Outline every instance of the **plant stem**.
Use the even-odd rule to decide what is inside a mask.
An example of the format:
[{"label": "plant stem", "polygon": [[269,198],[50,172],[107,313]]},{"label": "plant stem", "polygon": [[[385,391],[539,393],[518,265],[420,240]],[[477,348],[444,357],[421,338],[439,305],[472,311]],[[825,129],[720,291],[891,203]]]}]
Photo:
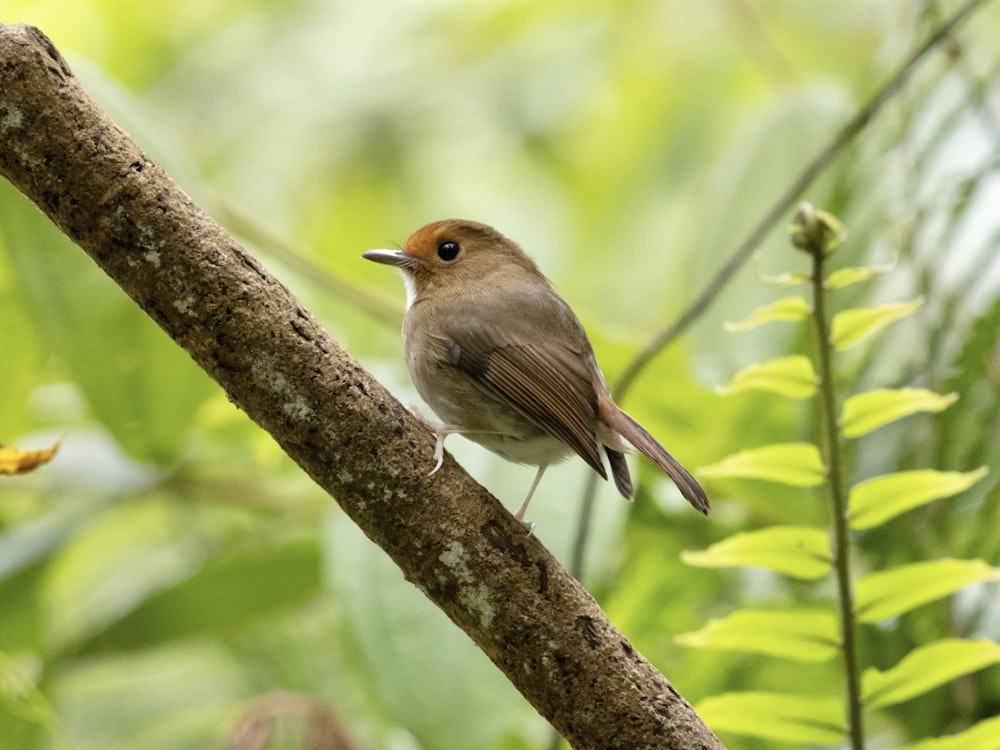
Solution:
[{"label": "plant stem", "polygon": [[698,296],[677,320],[657,333],[626,367],[612,390],[615,400],[621,403],[639,375],[658,354],[700,317],[720,295],[723,288],[751,256],[760,244],[805,191],[854,140],[896,95],[927,56],[943,42],[975,11],[987,0],[969,0],[939,25],[902,65],[849,120],[791,182],[770,208],[707,283]]},{"label": "plant stem", "polygon": [[811,206],[803,204],[796,218],[797,224],[802,222],[803,212],[808,212],[807,220],[820,230],[805,233],[805,240],[801,245],[812,257],[813,325],[815,335],[819,383],[818,396],[821,415],[821,430],[833,523],[832,555],[836,572],[846,693],[846,716],[848,736],[852,750],[863,750],[862,703],[856,641],[856,626],[850,565],[847,497],[844,489],[843,466],[832,362],[832,346],[826,308],[824,280],[824,262],[829,249],[830,230],[836,231],[826,220],[826,216],[814,212]]}]

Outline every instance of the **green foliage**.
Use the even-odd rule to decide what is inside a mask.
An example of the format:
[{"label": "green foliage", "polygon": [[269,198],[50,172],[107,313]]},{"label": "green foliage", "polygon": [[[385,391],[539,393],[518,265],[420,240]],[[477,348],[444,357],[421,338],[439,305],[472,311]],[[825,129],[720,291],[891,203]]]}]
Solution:
[{"label": "green foliage", "polygon": [[[919,562],[866,573],[852,562],[857,555],[845,546],[848,529],[863,530],[877,528],[906,512],[964,492],[986,477],[987,468],[964,472],[928,470],[897,471],[856,483],[844,500],[840,444],[917,413],[942,411],[956,402],[958,394],[940,395],[925,388],[874,389],[846,398],[839,420],[824,420],[817,430],[822,436],[823,451],[810,443],[776,444],[739,452],[701,470],[704,477],[761,479],[802,488],[824,484],[831,500],[828,529],[787,525],[736,534],[699,552],[684,552],[683,561],[701,567],[753,566],[802,580],[813,580],[833,574],[839,594],[828,610],[802,609],[782,612],[741,610],[676,639],[688,647],[745,651],[807,663],[841,658],[845,675],[843,696],[816,697],[758,692],[735,693],[706,699],[697,706],[710,723],[725,731],[783,742],[836,744],[847,734],[850,746],[859,749],[866,745],[861,709],[873,710],[903,703],[963,676],[1000,662],[1000,646],[990,641],[940,638],[919,644],[888,670],[870,666],[860,675],[856,650],[862,625],[901,616],[977,582],[997,580],[995,569],[980,560],[942,560]],[[793,244],[813,255],[812,274],[784,274],[781,283],[811,281],[815,297],[812,304],[796,296],[755,311],[748,320],[729,329],[741,332],[772,321],[793,319],[807,311],[814,317],[819,377],[809,360],[796,354],[739,371],[723,394],[758,389],[797,399],[814,394],[831,413],[838,398],[830,364],[832,352],[852,348],[916,311],[924,300],[847,309],[825,318],[829,292],[882,275],[883,269],[846,268],[826,275],[825,264],[843,233],[837,220],[804,204],[797,213]],[[831,233],[820,232],[825,221]]]},{"label": "green foliage", "polygon": [[918,412],[938,412],[948,407],[958,399],[958,395],[954,393],[942,395],[923,389],[901,388],[870,391],[852,396],[845,401],[841,418],[841,429],[845,437],[852,438],[859,437],[894,421]]},{"label": "green foliage", "polygon": [[[380,711],[407,727],[422,747],[461,750],[468,747],[494,747],[513,734],[511,727],[526,724],[526,705],[508,681],[466,637],[457,638],[454,626],[443,613],[425,604],[420,593],[404,579],[385,554],[346,522],[332,523],[325,536],[328,546],[327,574],[330,594],[343,610],[352,647],[351,666],[358,671]],[[454,712],[456,704],[465,707],[461,713]]]},{"label": "green foliage", "polygon": [[[403,402],[416,400],[402,364],[398,328],[403,298],[397,281],[356,257],[367,248],[393,246],[426,221],[454,214],[491,222],[524,245],[583,320],[612,385],[641,347],[690,303],[776,197],[937,22],[935,4],[872,3],[506,2],[364,3],[288,0],[157,5],[111,0],[8,0],[2,21],[36,23],[64,53],[90,93],[207,211],[227,225]],[[5,182],[0,197],[0,441],[32,449],[66,437],[57,459],[33,475],[0,482],[0,745],[24,749],[183,749],[225,746],[257,696],[293,689],[334,712],[362,747],[515,750],[549,744],[548,726],[453,629],[163,334]],[[844,354],[838,374],[845,438],[862,666],[889,672],[920,646],[948,637],[1000,639],[994,564],[1000,559],[1000,502],[980,468],[1000,463],[1000,312],[995,275],[995,119],[998,15],[980,12],[943,54],[934,54],[809,189],[813,200],[842,215],[859,241],[838,247],[826,284],[842,311],[923,298],[920,310]],[[826,512],[813,498],[823,477],[812,402],[819,381],[808,346],[811,305],[803,295],[776,304],[782,286],[809,283],[810,273],[797,269],[770,277],[738,272],[677,343],[652,359],[623,404],[690,468],[763,446],[752,469],[705,477],[714,508],[709,522],[687,511],[672,486],[645,462],[634,463],[637,501],[629,506],[601,482],[585,552],[584,580],[620,628],[724,734],[744,722],[826,741],[842,725],[843,701],[830,698],[838,671]],[[879,747],[966,730],[913,748],[995,748],[1000,689],[995,665],[878,712]],[[569,564],[587,468],[569,461],[547,472],[536,501],[537,536]],[[519,500],[532,475],[459,440],[448,448],[505,503]],[[757,307],[782,324],[759,325],[734,338],[721,324]],[[764,237],[756,261],[759,267],[788,268],[786,244]],[[760,731],[726,741],[749,750],[775,747]],[[805,700],[756,698],[757,716],[739,706],[764,691]],[[738,372],[725,399],[711,393],[724,374]]]},{"label": "green foliage", "polygon": [[905,613],[945,596],[949,596],[972,584],[996,580],[997,574],[994,568],[980,560],[960,560],[946,558],[932,561],[910,563],[884,571],[871,573],[857,582],[855,605],[858,620],[865,623],[876,623]]},{"label": "green foliage", "polygon": [[862,686],[865,703],[872,708],[885,707],[908,700],[936,687],[968,674],[1000,662],[1000,645],[990,641],[976,641],[956,639],[944,639],[929,643],[912,651],[891,669],[883,671],[873,668],[866,670],[862,677]]},{"label": "green foliage", "polygon": [[236,624],[261,619],[312,600],[321,590],[321,550],[315,537],[269,545],[262,549],[244,549],[213,559],[191,575],[170,586],[149,595],[136,607],[100,631],[97,637],[77,646],[79,653],[96,653],[156,647],[164,643],[190,638],[228,634]]},{"label": "green foliage", "polygon": [[849,267],[836,270],[830,273],[824,281],[824,287],[830,290],[840,289],[858,283],[876,278],[890,272],[895,268],[895,264],[885,264],[885,265],[862,267]]},{"label": "green foliage", "polygon": [[727,457],[719,462],[702,468],[701,472],[704,476],[713,478],[740,477],[773,481],[799,487],[817,486],[823,482],[823,462],[816,446],[806,443],[787,443],[764,446],[740,452]]},{"label": "green foliage", "polygon": [[[77,249],[59,229],[4,181],[0,186],[0,242],[19,283],[19,289],[50,352],[58,356],[84,394],[90,408],[113,435],[136,459],[162,463],[174,460],[180,447],[175,437],[191,427],[199,407],[214,391],[212,381],[92,262]],[[175,396],[169,401],[156,396],[168,392]]]},{"label": "green foliage", "polygon": [[826,535],[822,530],[799,526],[780,526],[734,535],[701,551],[687,551],[682,556],[683,561],[690,565],[709,567],[753,566],[767,568],[797,578],[807,580],[818,578],[829,572],[830,559]]},{"label": "green foliage", "polygon": [[803,399],[812,396],[816,390],[816,375],[810,359],[800,355],[791,356],[774,359],[763,363],[751,365],[735,374],[729,384],[718,388],[717,391],[724,394],[733,394],[750,390],[762,390],[795,399]]},{"label": "green foliage", "polygon": [[55,730],[57,721],[56,714],[51,704],[32,677],[33,665],[26,663],[21,663],[0,652],[0,708],[0,732],[10,746],[26,747],[39,742],[45,730],[51,733]]},{"label": "green foliage", "polygon": [[771,741],[799,744],[833,744],[842,740],[843,732],[841,725],[843,706],[838,699],[797,694],[754,691],[710,697],[699,703],[698,710],[708,723],[722,731],[762,738]]},{"label": "green foliage", "polygon": [[861,482],[852,489],[849,498],[850,526],[859,530],[875,527],[902,513],[940,499],[955,495],[970,488],[988,473],[986,467],[970,472],[943,472],[932,470],[919,470],[893,473]]},{"label": "green foliage", "polygon": [[1000,717],[994,717],[980,722],[970,729],[951,736],[929,739],[905,746],[899,750],[989,750],[996,747],[996,739],[1000,734]]},{"label": "green foliage", "polygon": [[807,319],[811,313],[811,309],[806,299],[797,295],[780,299],[769,305],[758,308],[751,313],[748,317],[740,321],[726,324],[726,329],[731,332],[748,331],[773,321],[799,321]]},{"label": "green foliage", "polygon": [[841,311],[833,317],[831,329],[832,333],[831,342],[838,351],[843,351],[855,346],[895,322],[911,314],[923,304],[923,299],[919,298],[910,302],[888,303],[871,308],[851,309]]},{"label": "green foliage", "polygon": [[[835,619],[832,612],[823,610],[777,611],[737,610],[726,617],[711,621],[700,631],[676,636],[677,642],[687,646],[751,652],[800,661],[824,661],[835,657],[838,644]],[[765,560],[755,561],[751,559],[740,564],[768,566]],[[698,564],[686,556],[685,562]]]}]

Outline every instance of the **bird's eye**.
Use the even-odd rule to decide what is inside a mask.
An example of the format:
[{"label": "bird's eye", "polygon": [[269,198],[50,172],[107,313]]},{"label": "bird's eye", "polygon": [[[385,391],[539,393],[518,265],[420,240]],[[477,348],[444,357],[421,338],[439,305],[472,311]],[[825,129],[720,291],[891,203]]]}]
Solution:
[{"label": "bird's eye", "polygon": [[451,241],[443,241],[438,246],[437,253],[440,258],[445,261],[452,261],[458,256],[461,248],[458,243]]}]

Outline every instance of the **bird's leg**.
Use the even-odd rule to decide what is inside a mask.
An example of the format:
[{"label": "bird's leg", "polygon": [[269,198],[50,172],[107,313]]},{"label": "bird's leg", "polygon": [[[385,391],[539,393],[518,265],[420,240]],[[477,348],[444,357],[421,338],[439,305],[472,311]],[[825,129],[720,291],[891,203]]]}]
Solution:
[{"label": "bird's leg", "polygon": [[435,467],[429,472],[428,476],[434,475],[443,465],[444,455],[444,440],[448,435],[456,433],[466,433],[469,431],[464,430],[459,426],[450,424],[435,422],[426,418],[414,404],[408,404],[407,409],[416,417],[427,426],[430,431],[435,435],[436,442],[433,456],[435,460]]},{"label": "bird's leg", "polygon": [[539,467],[534,479],[524,500],[513,515],[528,531],[530,536],[534,528],[535,524],[524,520],[524,516],[533,495],[548,465],[542,463]]},{"label": "bird's leg", "polygon": [[434,451],[435,465],[433,469],[429,472],[428,476],[434,475],[443,465],[444,441],[447,436],[454,433],[463,433],[462,429],[456,426],[440,423],[431,425],[436,438],[436,442]]},{"label": "bird's leg", "polygon": [[[427,476],[435,474],[443,465],[444,441],[447,436],[454,433],[463,434],[473,434],[481,431],[465,429],[457,425],[437,422],[427,419],[414,404],[408,404],[407,409],[418,419],[435,435],[436,441],[433,455],[435,459],[435,466]],[[547,464],[539,465],[538,470],[523,502],[515,512],[514,516],[526,529],[529,535],[534,531],[535,523],[524,520],[524,515],[545,471]]]}]

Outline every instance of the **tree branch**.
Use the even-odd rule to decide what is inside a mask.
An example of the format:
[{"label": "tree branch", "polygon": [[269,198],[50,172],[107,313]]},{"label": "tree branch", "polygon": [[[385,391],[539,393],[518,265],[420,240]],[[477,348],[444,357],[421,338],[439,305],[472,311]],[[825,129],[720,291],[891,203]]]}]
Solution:
[{"label": "tree branch", "polygon": [[463,628],[545,718],[576,748],[719,748],[723,747],[666,679],[619,632],[578,582],[486,492],[448,457],[441,472],[430,478],[432,441],[426,429],[332,339],[283,286],[212,220],[92,102],[50,41],[35,28],[0,24],[0,172],[33,201],[224,388],[230,399],[271,435],[282,447],[400,567],[403,574]]}]

